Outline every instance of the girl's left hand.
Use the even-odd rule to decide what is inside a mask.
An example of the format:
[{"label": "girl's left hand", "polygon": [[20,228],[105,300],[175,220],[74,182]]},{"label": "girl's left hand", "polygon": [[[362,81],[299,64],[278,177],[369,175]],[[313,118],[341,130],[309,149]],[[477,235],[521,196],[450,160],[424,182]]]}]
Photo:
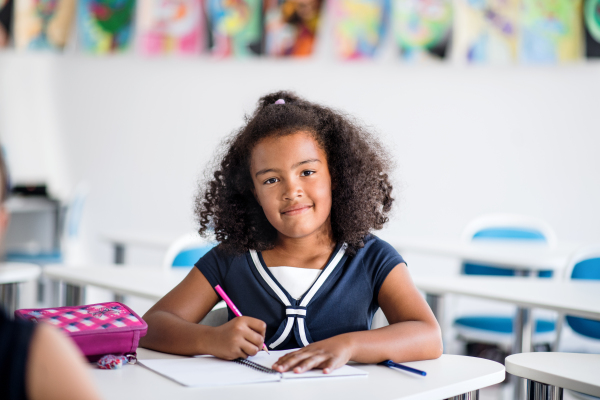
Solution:
[{"label": "girl's left hand", "polygon": [[295,373],[302,373],[315,368],[322,369],[325,374],[329,373],[336,369],[341,367],[349,361],[352,355],[352,347],[349,341],[343,335],[316,342],[311,344],[297,351],[287,354],[279,359],[271,368],[281,372],[293,371]]}]

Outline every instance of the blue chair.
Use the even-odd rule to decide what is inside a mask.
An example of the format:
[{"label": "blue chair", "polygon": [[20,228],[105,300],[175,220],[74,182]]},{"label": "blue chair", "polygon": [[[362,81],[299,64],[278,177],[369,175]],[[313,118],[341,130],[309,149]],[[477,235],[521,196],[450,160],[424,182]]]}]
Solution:
[{"label": "blue chair", "polygon": [[165,269],[184,267],[192,267],[205,254],[213,248],[216,244],[215,242],[202,238],[196,231],[182,236],[173,242],[167,250],[162,264]]},{"label": "blue chair", "polygon": [[[564,278],[568,280],[600,280],[600,246],[592,246],[581,250],[574,255],[571,260],[567,269],[566,269]],[[564,317],[564,322],[577,334],[587,339],[597,340],[600,347],[600,321],[592,320],[568,315]],[[557,328],[558,333],[555,349],[558,350],[563,319],[561,318]],[[600,281],[597,288],[600,290]]]},{"label": "blue chair", "polygon": [[[184,235],[173,242],[167,251],[163,260],[163,268],[167,269],[174,268],[192,268],[198,260],[215,246],[215,242],[201,238],[197,232],[188,234]],[[217,326],[221,325],[227,321],[228,316],[226,304],[220,300],[199,324],[211,326]]]},{"label": "blue chair", "polygon": [[[565,273],[564,279],[583,280],[600,280],[600,246],[596,245],[581,250],[573,256]],[[559,318],[557,325],[557,338],[554,347],[554,351],[558,351],[560,346],[563,325],[564,323],[577,335],[581,335],[581,338],[595,340],[599,343],[592,349],[585,349],[586,344],[589,346],[590,341],[586,340],[582,348],[575,349],[577,352],[582,351],[597,352],[600,347],[600,321],[566,315],[564,318]],[[572,397],[584,400],[600,399],[600,398],[568,390]],[[598,288],[600,291],[600,282],[598,282]],[[577,340],[577,337],[571,339]]]},{"label": "blue chair", "polygon": [[[553,246],[556,242],[556,237],[550,226],[544,222],[531,217],[511,214],[494,214],[481,217],[469,224],[465,229],[462,237],[463,241],[473,244],[484,243],[491,245],[519,241],[517,242],[538,243],[544,246]],[[455,319],[453,324],[460,338],[466,342],[483,343],[497,345],[508,353],[513,341],[513,322],[516,308],[512,306],[490,302],[483,302],[470,299],[461,299],[464,305],[466,301],[470,309],[478,308],[477,312],[461,316]],[[508,276],[522,275],[523,272],[491,265],[485,265],[468,262],[464,262],[461,266],[461,273],[467,275]],[[534,344],[541,343],[551,344],[554,339],[555,322],[551,319],[535,319],[535,325]],[[536,276],[543,278],[552,277],[552,271],[539,271]],[[495,311],[492,315],[489,311]]]}]

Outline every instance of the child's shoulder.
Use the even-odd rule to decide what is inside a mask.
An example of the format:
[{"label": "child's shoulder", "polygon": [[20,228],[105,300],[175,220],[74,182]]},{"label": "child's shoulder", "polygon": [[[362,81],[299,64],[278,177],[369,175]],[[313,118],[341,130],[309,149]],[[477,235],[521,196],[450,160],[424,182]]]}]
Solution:
[{"label": "child's shoulder", "polygon": [[236,254],[226,250],[221,246],[217,245],[201,257],[196,264],[197,268],[203,265],[209,265],[214,267],[223,268],[228,267],[237,262],[245,260],[245,254]]},{"label": "child's shoulder", "polygon": [[364,265],[369,265],[393,264],[395,265],[405,262],[403,258],[393,246],[384,240],[370,233],[364,240],[364,247],[357,250],[355,257],[362,259]]}]

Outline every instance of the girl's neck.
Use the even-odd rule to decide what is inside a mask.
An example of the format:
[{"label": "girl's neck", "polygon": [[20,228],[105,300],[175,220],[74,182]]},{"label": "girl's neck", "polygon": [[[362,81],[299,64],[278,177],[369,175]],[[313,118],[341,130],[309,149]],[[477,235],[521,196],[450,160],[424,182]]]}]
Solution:
[{"label": "girl's neck", "polygon": [[262,252],[263,258],[268,267],[281,266],[289,266],[302,268],[319,269],[324,268],[331,255],[335,248],[336,243],[334,241],[330,230],[323,232],[305,237],[299,238],[292,238],[279,235],[274,248],[270,250]]}]

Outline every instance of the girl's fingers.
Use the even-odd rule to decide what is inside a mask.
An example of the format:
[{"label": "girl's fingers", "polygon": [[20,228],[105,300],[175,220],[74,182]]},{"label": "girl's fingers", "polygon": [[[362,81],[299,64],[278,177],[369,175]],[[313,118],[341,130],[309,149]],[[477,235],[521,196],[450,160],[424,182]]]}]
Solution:
[{"label": "girl's fingers", "polygon": [[293,367],[293,371],[296,373],[301,373],[312,369],[319,366],[332,356],[325,354],[316,354],[312,356],[303,360]]},{"label": "girl's fingers", "polygon": [[345,364],[342,364],[338,358],[333,358],[333,357],[326,360],[321,365],[317,366],[322,369],[324,374],[328,374],[344,365]]},{"label": "girl's fingers", "polygon": [[264,342],[265,337],[256,332],[252,330],[248,330],[244,335],[244,339],[258,347],[262,347],[262,345]]},{"label": "girl's fingers", "polygon": [[309,357],[313,354],[312,351],[306,351],[305,348],[300,350],[286,355],[280,358],[272,367],[278,370],[278,371],[283,372],[287,371],[300,362],[305,359]]},{"label": "girl's fingers", "polygon": [[240,348],[243,353],[244,353],[242,357],[242,358],[246,358],[248,356],[253,356],[257,354],[260,349],[257,345],[253,345],[255,344],[245,341],[241,344]]}]

